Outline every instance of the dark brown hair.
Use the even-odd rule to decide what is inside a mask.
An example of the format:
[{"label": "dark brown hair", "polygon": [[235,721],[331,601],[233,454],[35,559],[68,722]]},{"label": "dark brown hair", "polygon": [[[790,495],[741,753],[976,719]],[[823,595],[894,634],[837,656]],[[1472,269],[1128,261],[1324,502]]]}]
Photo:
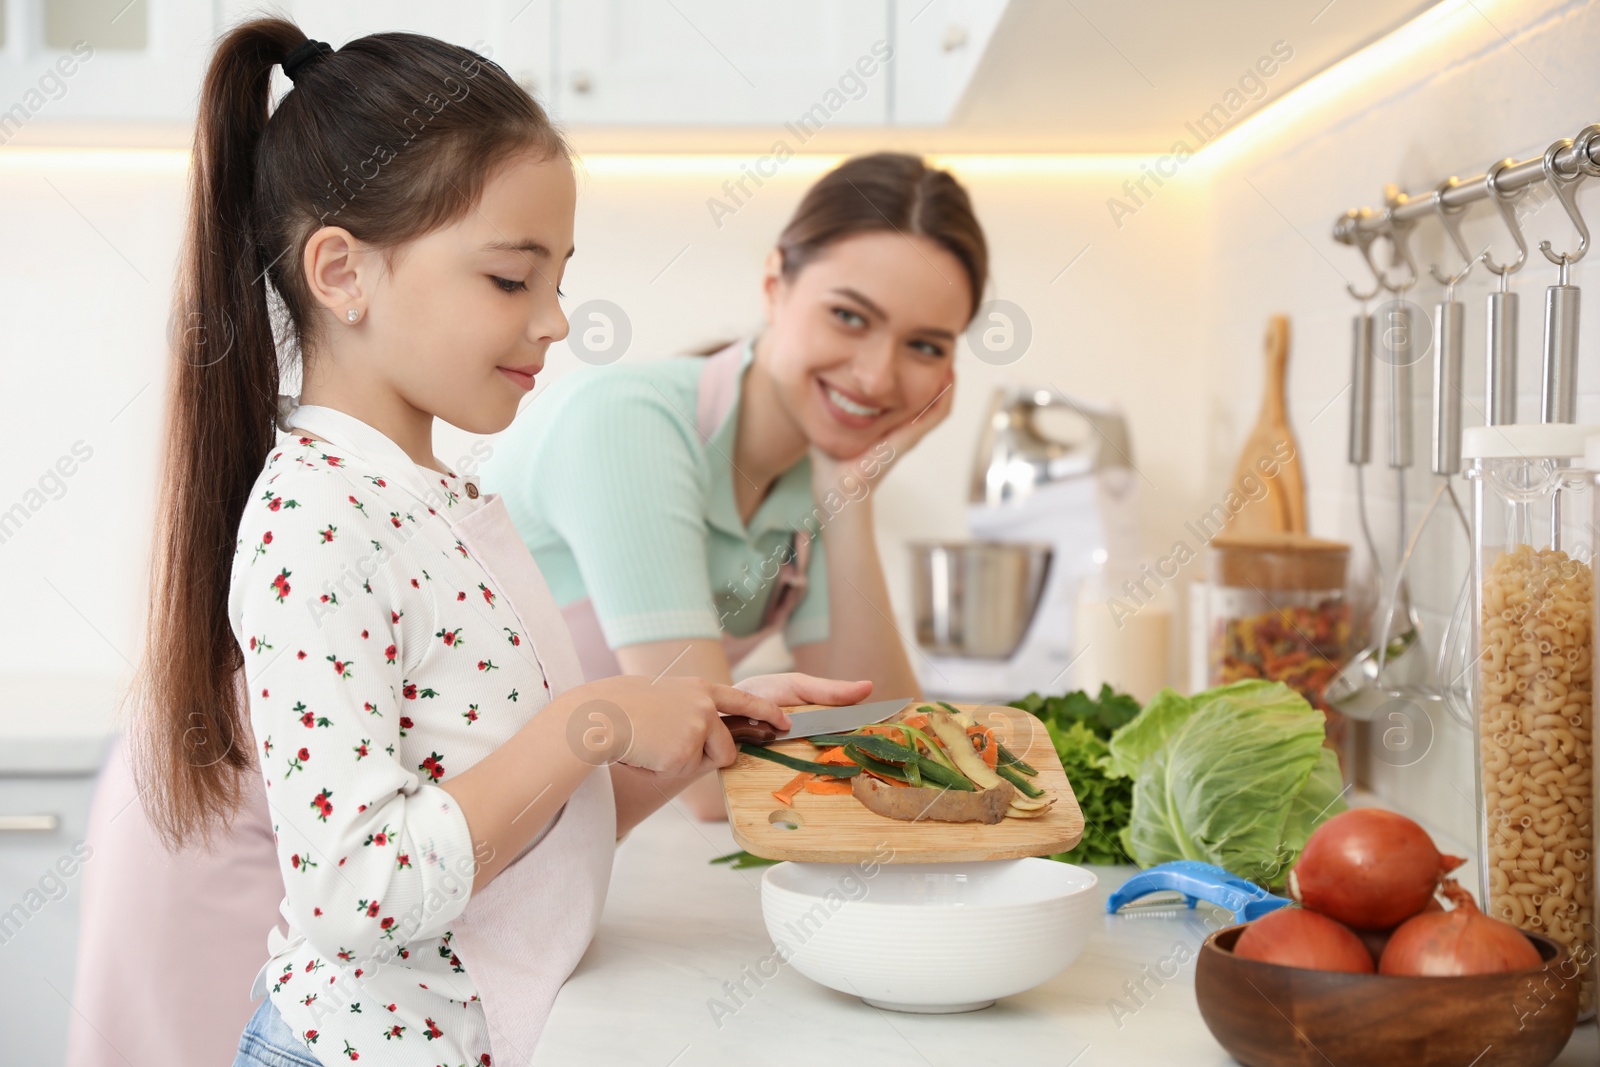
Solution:
[{"label": "dark brown hair", "polygon": [[866,232],[890,231],[926,237],[951,253],[963,267],[971,296],[969,320],[981,302],[987,281],[988,251],[983,231],[974,213],[967,192],[950,173],[929,167],[918,155],[884,152],[852,157],[822,177],[808,191],[777,240],[784,278],[791,278],[836,240]]},{"label": "dark brown hair", "polygon": [[[886,231],[923,235],[949,251],[963,266],[971,297],[968,321],[975,315],[987,283],[988,253],[985,237],[964,188],[948,172],[928,167],[920,157],[902,153],[881,152],[849,158],[810,187],[777,240],[782,259],[781,275],[788,281],[834,242],[857,234]],[[710,357],[734,342],[728,340],[696,346],[685,354]]]},{"label": "dark brown hair", "polygon": [[298,68],[294,87],[272,108],[272,70],[308,38],[292,22],[268,17],[241,23],[221,37],[204,78],[195,130],[189,219],[176,289],[161,508],[152,564],[149,628],[136,694],[133,768],[150,820],[170,848],[206,837],[229,824],[241,798],[242,774],[254,771],[240,650],[229,626],[228,586],[237,533],[247,495],[273,445],[280,377],[316,339],[321,307],[313,301],[300,259],[308,238],[323,225],[336,225],[379,249],[391,264],[401,245],[467,215],[495,167],[529,151],[545,159],[569,154],[541,107],[498,66],[470,50],[417,34],[383,33],[359,38]]}]

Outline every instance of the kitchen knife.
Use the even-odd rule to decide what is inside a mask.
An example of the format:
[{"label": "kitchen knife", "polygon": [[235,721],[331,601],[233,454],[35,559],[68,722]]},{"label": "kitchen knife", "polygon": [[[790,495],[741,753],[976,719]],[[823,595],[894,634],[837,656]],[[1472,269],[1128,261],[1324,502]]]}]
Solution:
[{"label": "kitchen knife", "polygon": [[773,725],[760,720],[741,717],[726,717],[725,722],[736,743],[766,744],[773,741],[837,733],[848,733],[866,725],[881,722],[899,712],[912,702],[908,697],[847,706],[831,707],[806,706],[802,708],[787,708],[792,723],[789,730],[779,733]]}]

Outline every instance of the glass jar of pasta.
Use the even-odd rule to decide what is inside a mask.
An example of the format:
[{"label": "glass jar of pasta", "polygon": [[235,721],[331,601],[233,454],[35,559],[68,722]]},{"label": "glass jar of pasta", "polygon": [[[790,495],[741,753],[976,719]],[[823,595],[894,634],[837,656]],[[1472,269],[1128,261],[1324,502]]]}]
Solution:
[{"label": "glass jar of pasta", "polygon": [[1353,732],[1345,716],[1324,699],[1324,691],[1351,652],[1352,612],[1345,590],[1349,544],[1294,533],[1220,534],[1209,543],[1207,603],[1209,683],[1215,686],[1253,677],[1282,682],[1301,693],[1326,718],[1326,744],[1337,752],[1346,785],[1353,781]]},{"label": "glass jar of pasta", "polygon": [[1478,750],[1480,892],[1484,912],[1560,942],[1571,954],[1570,977],[1580,983],[1581,1011],[1593,1014],[1597,971],[1594,756],[1593,749],[1594,603],[1591,470],[1585,454],[1586,439],[1600,428],[1561,424],[1484,426],[1466,431],[1463,448],[1474,501],[1474,645],[1480,654],[1473,689]]}]

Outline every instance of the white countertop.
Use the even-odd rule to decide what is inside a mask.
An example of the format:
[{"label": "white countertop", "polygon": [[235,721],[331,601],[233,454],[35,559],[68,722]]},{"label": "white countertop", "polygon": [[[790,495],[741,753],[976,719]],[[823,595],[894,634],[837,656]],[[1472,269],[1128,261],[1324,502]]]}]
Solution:
[{"label": "white countertop", "polygon": [[[1146,997],[1138,1009],[1123,988],[1183,944],[1195,951],[1209,930],[1197,913],[1171,913],[1156,917],[1104,917],[1079,960],[1046,984],[969,1014],[934,1016],[883,1011],[812,982],[786,966],[773,979],[747,978],[775,951],[762,922],[759,887],[764,868],[736,871],[707,861],[736,849],[725,823],[700,823],[674,804],[652,816],[619,847],[605,911],[597,936],[575,973],[559,993],[533,1062],[538,1065],[639,1063],[673,1067],[713,1064],[856,1062],[960,1067],[1028,1063],[1058,1067],[1173,1067],[1232,1067],[1235,1063],[1210,1036],[1194,1004],[1192,962]],[[1592,1022],[1580,1027],[1558,1063],[1562,1067],[1594,1067],[1600,1042]],[[1134,870],[1125,868],[1098,868],[1101,900]],[[751,993],[735,1002],[722,985],[743,980]],[[738,1008],[732,1016],[713,1017],[713,997]],[[1127,1010],[1114,1015],[1113,999]]]}]

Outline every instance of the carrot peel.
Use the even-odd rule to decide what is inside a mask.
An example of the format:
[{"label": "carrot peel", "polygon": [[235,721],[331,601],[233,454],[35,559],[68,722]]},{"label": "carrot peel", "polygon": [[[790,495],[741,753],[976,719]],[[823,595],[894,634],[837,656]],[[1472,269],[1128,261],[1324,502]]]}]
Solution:
[{"label": "carrot peel", "polygon": [[792,804],[796,795],[809,783],[818,776],[809,772],[802,772],[780,789],[774,790],[772,794],[781,804],[788,805]]}]

